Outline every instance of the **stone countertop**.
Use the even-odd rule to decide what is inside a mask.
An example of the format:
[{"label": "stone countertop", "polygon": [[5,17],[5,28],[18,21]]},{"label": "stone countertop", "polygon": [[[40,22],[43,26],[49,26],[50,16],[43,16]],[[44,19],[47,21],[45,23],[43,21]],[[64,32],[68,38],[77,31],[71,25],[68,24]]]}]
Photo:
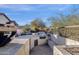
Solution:
[{"label": "stone countertop", "polygon": [[13,39],[10,43],[17,43],[24,44],[31,38],[27,38],[27,36],[19,36],[21,37],[17,37]]},{"label": "stone countertop", "polygon": [[13,43],[9,43],[9,44],[3,47],[0,47],[0,55],[15,55],[18,50],[22,47],[22,44]]}]

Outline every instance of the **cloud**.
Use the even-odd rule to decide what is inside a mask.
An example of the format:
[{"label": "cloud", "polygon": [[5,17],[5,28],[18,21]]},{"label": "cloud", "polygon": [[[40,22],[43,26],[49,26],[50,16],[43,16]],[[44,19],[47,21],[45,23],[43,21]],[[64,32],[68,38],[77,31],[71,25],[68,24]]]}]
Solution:
[{"label": "cloud", "polygon": [[29,11],[35,9],[31,6],[29,5],[25,5],[21,4],[23,5],[19,4],[20,5],[16,4],[10,4],[12,5],[8,4],[10,5],[7,4],[3,4],[5,5],[0,5],[0,8],[5,8],[15,11]]},{"label": "cloud", "polygon": [[60,11],[66,10],[66,7],[64,7],[62,8],[57,9]]},{"label": "cloud", "polygon": [[49,10],[52,11],[56,11],[57,10],[62,11],[69,7],[71,5],[58,5],[60,4],[57,5],[53,4],[55,5],[49,4],[50,5],[46,4],[45,5],[41,4],[35,4],[37,5],[33,4],[2,4],[1,3],[0,8],[6,8],[10,10],[15,12],[20,11],[45,11]]},{"label": "cloud", "polygon": [[59,10],[60,11],[62,11],[69,10],[72,5],[65,5],[64,7],[60,7]]},{"label": "cloud", "polygon": [[[73,5],[67,4],[56,4],[52,5],[48,5],[48,7],[46,4],[47,10],[56,11],[63,11],[68,9]],[[45,6],[44,5],[44,7],[45,7]]]},{"label": "cloud", "polygon": [[[22,23],[20,24],[25,24],[26,22],[29,23],[33,20],[30,19],[33,19],[37,17],[38,18],[39,17],[45,19],[43,20],[45,23],[49,23],[48,22],[45,17],[54,16],[58,15],[56,13],[60,12],[60,14],[63,10],[63,13],[68,11],[68,13],[70,8],[71,8],[71,5],[66,5],[68,4],[64,5],[60,4],[55,5],[57,4],[0,4],[0,12],[3,12],[7,14],[7,15],[11,17],[11,19],[16,20],[16,22],[20,23],[18,24]],[[65,11],[66,9],[67,11]],[[23,22],[23,20],[24,20],[24,21]]]}]

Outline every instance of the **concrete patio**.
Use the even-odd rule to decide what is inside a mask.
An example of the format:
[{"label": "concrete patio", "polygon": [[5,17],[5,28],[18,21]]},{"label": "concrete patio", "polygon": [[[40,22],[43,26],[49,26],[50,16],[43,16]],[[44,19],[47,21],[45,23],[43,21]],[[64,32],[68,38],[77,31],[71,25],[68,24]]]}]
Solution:
[{"label": "concrete patio", "polygon": [[34,47],[31,51],[30,55],[53,55],[51,48],[46,44],[47,45],[42,45]]}]

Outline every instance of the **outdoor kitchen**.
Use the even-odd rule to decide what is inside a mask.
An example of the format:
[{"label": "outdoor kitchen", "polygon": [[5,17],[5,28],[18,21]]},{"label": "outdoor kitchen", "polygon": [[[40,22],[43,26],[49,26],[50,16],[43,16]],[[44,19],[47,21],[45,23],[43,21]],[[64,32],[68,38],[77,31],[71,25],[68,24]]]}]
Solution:
[{"label": "outdoor kitchen", "polygon": [[[0,13],[0,37],[1,35],[0,40],[0,47],[1,45],[0,50],[0,55],[29,55],[31,50],[36,46],[47,44],[47,39],[48,41],[47,36],[45,33],[45,32],[32,33],[32,35],[25,35],[16,37],[16,33],[18,32],[16,32],[18,28],[18,25],[10,20],[4,13]],[[5,36],[4,37],[1,33],[5,34],[6,35],[6,39]],[[6,33],[7,31],[8,33],[9,34]],[[9,23],[12,22],[11,24]],[[10,24],[5,24],[8,23]],[[11,51],[13,52],[10,52]]]},{"label": "outdoor kitchen", "polygon": [[[63,21],[61,18],[61,21],[56,21],[51,23],[53,24],[49,24],[52,26],[45,25],[47,24],[41,20],[42,19],[37,18],[32,21],[28,24],[27,23],[26,19],[24,22],[26,21],[25,25],[22,25],[22,22],[18,22],[18,20],[15,21],[11,19],[10,19],[8,15],[4,13],[0,13],[0,55],[79,55],[79,26],[78,15],[72,15],[68,18],[66,18],[68,19]],[[19,20],[22,21],[20,18]]]}]

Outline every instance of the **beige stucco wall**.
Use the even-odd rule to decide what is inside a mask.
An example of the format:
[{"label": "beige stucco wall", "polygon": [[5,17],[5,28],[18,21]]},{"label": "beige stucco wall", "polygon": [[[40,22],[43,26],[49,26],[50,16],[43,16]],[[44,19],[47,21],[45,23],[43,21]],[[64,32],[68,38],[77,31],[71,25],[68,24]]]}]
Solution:
[{"label": "beige stucco wall", "polygon": [[54,46],[53,51],[53,55],[63,55],[63,53]]},{"label": "beige stucco wall", "polygon": [[34,49],[34,40],[32,39],[30,39],[31,43],[30,41],[30,51],[33,47]]},{"label": "beige stucco wall", "polygon": [[53,34],[52,36],[52,41],[59,45],[79,45],[79,41],[73,40],[71,39],[58,36],[56,38]]},{"label": "beige stucco wall", "polygon": [[17,53],[16,51],[15,55],[26,55],[25,48],[23,45],[18,51],[17,49]]},{"label": "beige stucco wall", "polygon": [[[23,44],[23,47],[22,47],[24,51],[25,55],[29,55],[30,50],[29,49],[29,39],[15,39],[10,42],[12,43],[16,43]],[[22,50],[22,49],[21,48],[21,50]]]},{"label": "beige stucco wall", "polygon": [[53,55],[72,55],[64,49],[62,49],[66,47],[63,45],[57,45],[59,46],[54,46],[53,49]]},{"label": "beige stucco wall", "polygon": [[47,43],[47,39],[38,39],[38,45],[42,45]]},{"label": "beige stucco wall", "polygon": [[66,39],[66,45],[79,45],[79,41],[77,41],[70,39],[66,38],[65,41]]},{"label": "beige stucco wall", "polygon": [[35,35],[32,35],[31,38],[30,42],[31,40],[30,49],[34,48],[34,41],[37,40],[38,40],[38,45],[46,44],[47,42],[47,38],[45,39],[39,39],[39,36]]},{"label": "beige stucco wall", "polygon": [[30,51],[33,47],[34,49],[34,41],[39,39],[39,37],[35,35],[32,35],[30,39],[31,43],[30,41]]}]

